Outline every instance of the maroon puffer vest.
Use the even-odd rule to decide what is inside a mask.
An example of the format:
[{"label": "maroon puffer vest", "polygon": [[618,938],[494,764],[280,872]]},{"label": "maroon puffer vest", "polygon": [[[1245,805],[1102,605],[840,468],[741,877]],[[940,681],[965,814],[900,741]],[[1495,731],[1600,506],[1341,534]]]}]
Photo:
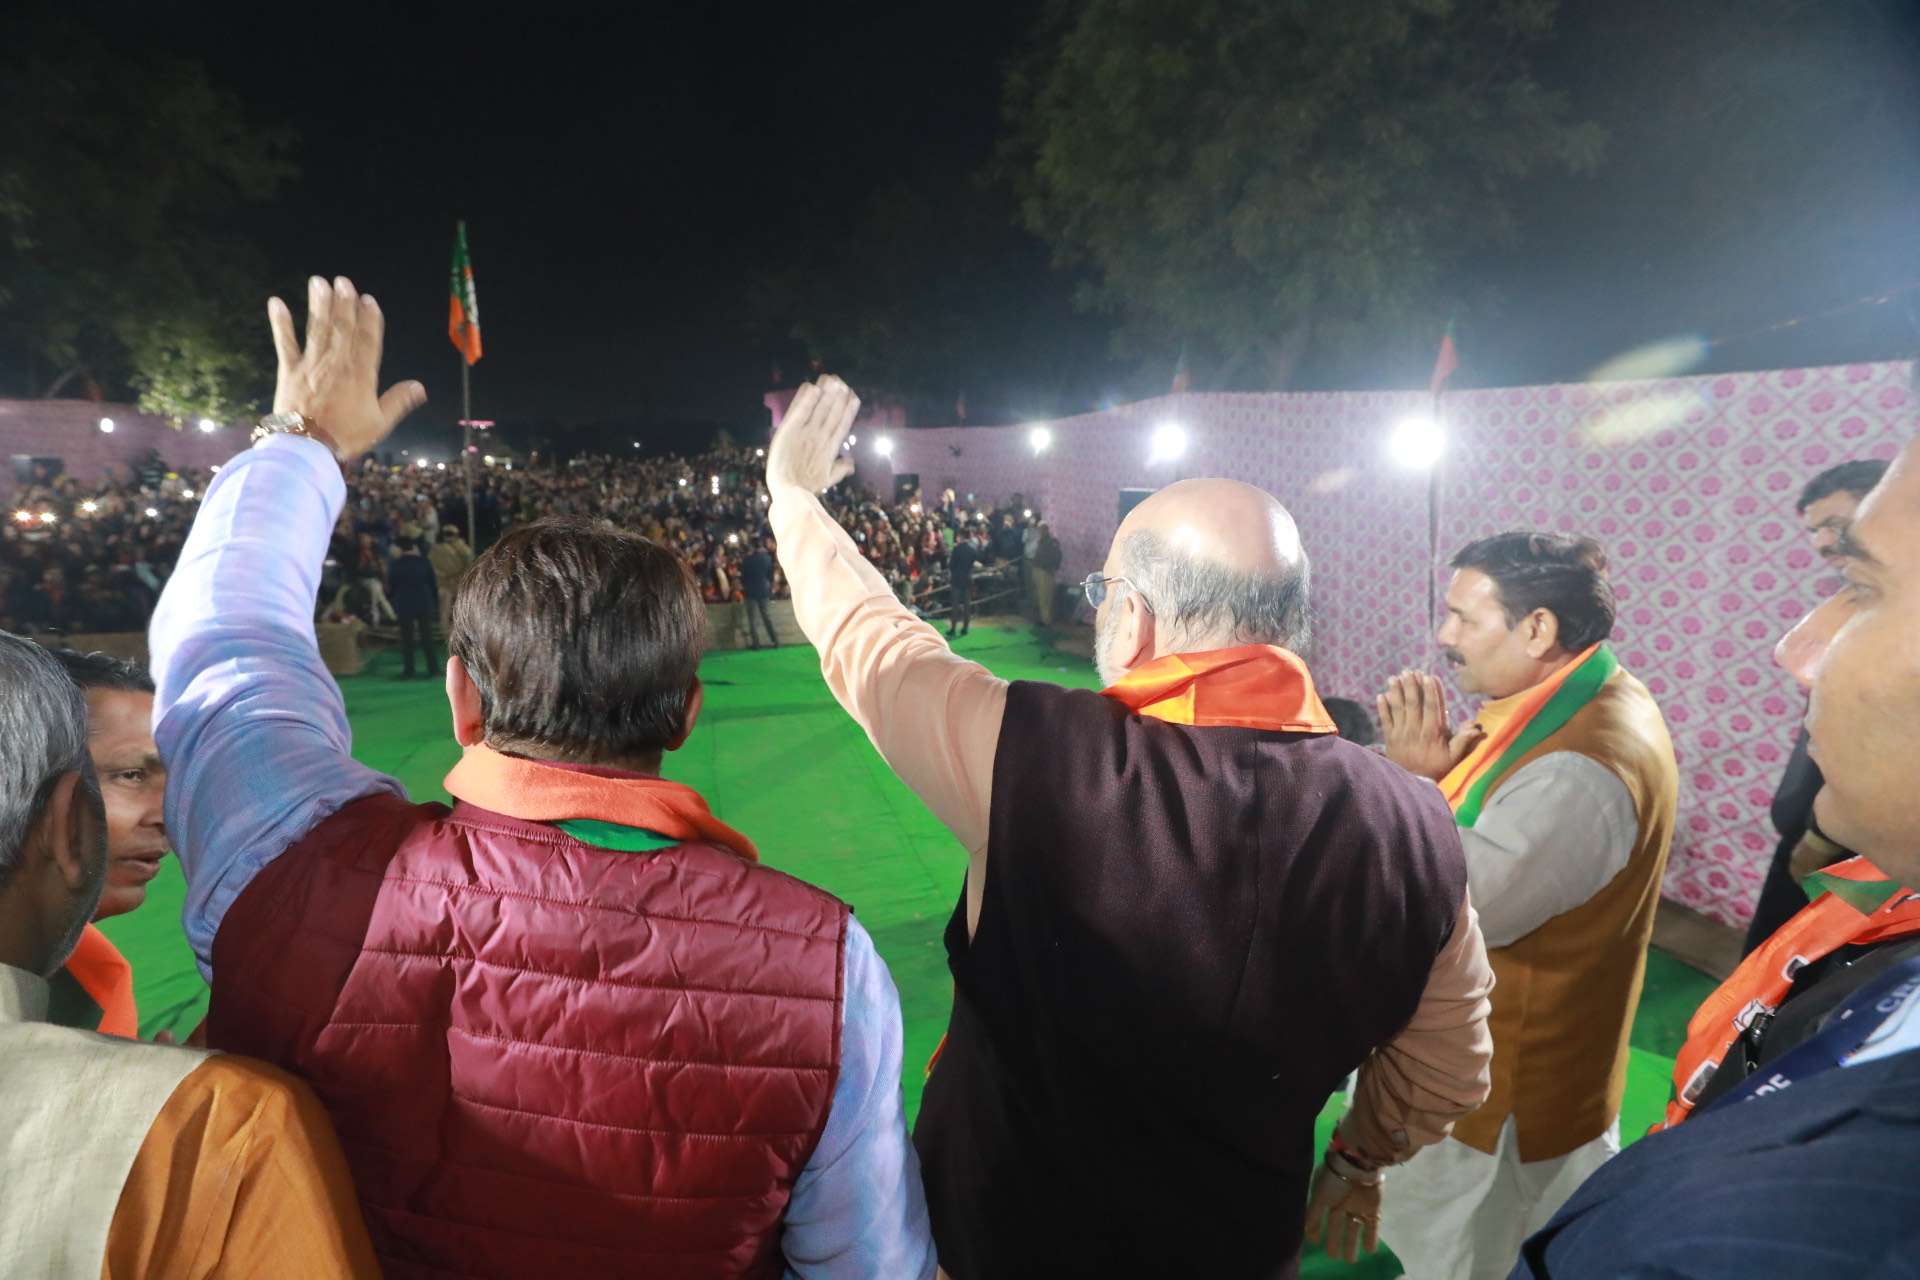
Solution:
[{"label": "maroon puffer vest", "polygon": [[393,1280],[621,1276],[682,1280],[780,1275],[780,1219],[824,1126],[839,1064],[846,906],[825,893],[717,847],[688,844],[650,854],[597,849],[557,830],[467,806],[414,805],[383,795],[351,803],[266,867],[233,903],[216,938],[209,1043],[289,1068],[310,1082],[333,1115],[385,1273]]}]

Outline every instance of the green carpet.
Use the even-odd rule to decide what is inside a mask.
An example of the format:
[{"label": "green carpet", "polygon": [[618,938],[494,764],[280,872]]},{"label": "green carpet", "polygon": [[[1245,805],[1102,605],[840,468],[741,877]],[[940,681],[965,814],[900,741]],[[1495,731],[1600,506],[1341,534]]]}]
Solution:
[{"label": "green carpet", "polygon": [[[820,886],[850,902],[890,967],[902,998],[906,1052],[903,1085],[910,1117],[918,1107],[925,1065],[945,1027],[952,989],[940,937],[962,884],[966,857],[956,842],[889,771],[858,729],[826,693],[812,649],[798,645],[772,652],[716,652],[703,664],[707,709],[686,748],[668,759],[667,775],[701,790],[719,817],[756,840],[765,862]],[[440,781],[458,757],[438,681],[398,681],[394,657],[383,653],[360,675],[342,680],[359,759],[402,780],[414,797],[447,799]],[[177,926],[184,885],[171,859],[143,910],[102,926],[134,963],[144,1035],[170,1028],[183,1035],[205,1014],[205,992]],[[1623,1137],[1642,1134],[1664,1107],[1673,1054],[1683,1039],[1686,1019],[1714,985],[1704,975],[1654,952],[1633,1034],[1633,1057],[1622,1117]],[[958,642],[960,650],[1008,678],[1042,679],[1088,688],[1098,684],[1087,661],[1052,652],[1027,631],[985,628]],[[1399,1274],[1385,1253],[1356,1268],[1344,1268],[1311,1249],[1304,1275],[1342,1275],[1357,1280]],[[1324,1132],[1340,1110],[1337,1099],[1321,1119]]]}]

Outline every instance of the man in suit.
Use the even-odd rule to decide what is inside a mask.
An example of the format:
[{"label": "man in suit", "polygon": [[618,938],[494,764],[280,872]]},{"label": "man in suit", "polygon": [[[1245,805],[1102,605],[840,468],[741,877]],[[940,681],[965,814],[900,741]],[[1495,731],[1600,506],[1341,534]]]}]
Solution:
[{"label": "man in suit", "polygon": [[1920,793],[1913,763],[1920,738],[1920,447],[1911,443],[1835,543],[1846,586],[1814,610],[1780,643],[1777,658],[1811,690],[1807,729],[1812,757],[1826,775],[1814,811],[1819,827],[1862,856],[1807,878],[1815,899],[1742,964],[1695,1016],[1680,1060],[1668,1130],[1636,1144],[1590,1179],[1546,1228],[1527,1242],[1514,1277],[1566,1280],[1621,1276],[1824,1278],[1910,1275],[1920,1238],[1920,1041],[1920,904],[1908,886],[1920,885]]},{"label": "man in suit", "polygon": [[414,657],[416,647],[422,651],[423,674],[429,677],[436,675],[436,658],[433,630],[439,607],[437,578],[433,567],[422,554],[418,537],[407,536],[398,543],[400,552],[389,568],[389,592],[398,618],[403,664],[402,679],[415,678]]},{"label": "man in suit", "polygon": [[739,574],[745,606],[750,647],[756,650],[761,647],[758,632],[763,627],[766,633],[768,647],[778,648],[779,642],[770,611],[776,562],[770,548],[771,540],[767,540],[741,561]]},{"label": "man in suit", "polygon": [[984,558],[980,543],[971,531],[962,530],[949,557],[950,588],[949,637],[967,634],[970,628],[972,579],[975,568]]}]

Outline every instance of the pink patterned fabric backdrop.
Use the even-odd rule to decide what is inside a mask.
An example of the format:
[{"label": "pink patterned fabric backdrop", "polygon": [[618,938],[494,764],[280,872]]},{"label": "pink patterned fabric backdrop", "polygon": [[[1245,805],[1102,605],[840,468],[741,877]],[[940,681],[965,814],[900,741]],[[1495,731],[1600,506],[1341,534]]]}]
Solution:
[{"label": "pink patterned fabric backdrop", "polygon": [[[1673,732],[1684,784],[1680,821],[1666,886],[1668,896],[1732,925],[1749,917],[1775,839],[1766,810],[1804,707],[1800,693],[1770,659],[1775,640],[1831,586],[1801,532],[1792,504],[1807,478],[1851,457],[1891,458],[1914,428],[1906,362],[1625,383],[1563,385],[1449,393],[1440,412],[1451,442],[1439,474],[1440,564],[1467,540],[1514,527],[1585,533],[1608,548],[1621,611],[1613,642],[1622,660],[1659,697]],[[1385,443],[1395,423],[1431,410],[1421,393],[1182,394],[1051,423],[1052,447],[1036,456],[1027,427],[894,431],[894,471],[917,473],[930,495],[948,485],[987,508],[1019,491],[1046,516],[1065,547],[1064,573],[1077,577],[1101,565],[1117,522],[1118,490],[1203,475],[1237,478],[1273,491],[1295,515],[1312,560],[1318,635],[1309,655],[1322,693],[1371,700],[1387,676],[1408,665],[1441,670],[1427,613],[1427,553],[1427,476],[1395,465]],[[1161,423],[1181,424],[1191,445],[1179,462],[1148,464],[1148,438]]]}]

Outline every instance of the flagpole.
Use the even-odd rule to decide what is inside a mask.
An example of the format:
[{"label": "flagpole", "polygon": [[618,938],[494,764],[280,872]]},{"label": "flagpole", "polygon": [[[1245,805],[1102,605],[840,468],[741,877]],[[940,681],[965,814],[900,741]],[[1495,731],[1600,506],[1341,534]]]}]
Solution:
[{"label": "flagpole", "polygon": [[[470,399],[470,365],[463,350],[461,356],[462,416],[462,468],[464,481],[467,524],[465,532],[470,546],[479,547],[479,538],[474,523],[474,503],[471,462],[472,454],[472,419]],[[469,324],[462,324],[463,331],[468,328]]]},{"label": "flagpole", "polygon": [[[1430,469],[1427,496],[1428,550],[1427,570],[1428,628],[1436,627],[1438,619],[1437,585],[1439,561],[1439,529],[1440,473],[1445,454],[1443,450]],[[1432,416],[1436,429],[1442,429],[1441,408],[1441,392],[1436,390],[1433,395]]]}]

